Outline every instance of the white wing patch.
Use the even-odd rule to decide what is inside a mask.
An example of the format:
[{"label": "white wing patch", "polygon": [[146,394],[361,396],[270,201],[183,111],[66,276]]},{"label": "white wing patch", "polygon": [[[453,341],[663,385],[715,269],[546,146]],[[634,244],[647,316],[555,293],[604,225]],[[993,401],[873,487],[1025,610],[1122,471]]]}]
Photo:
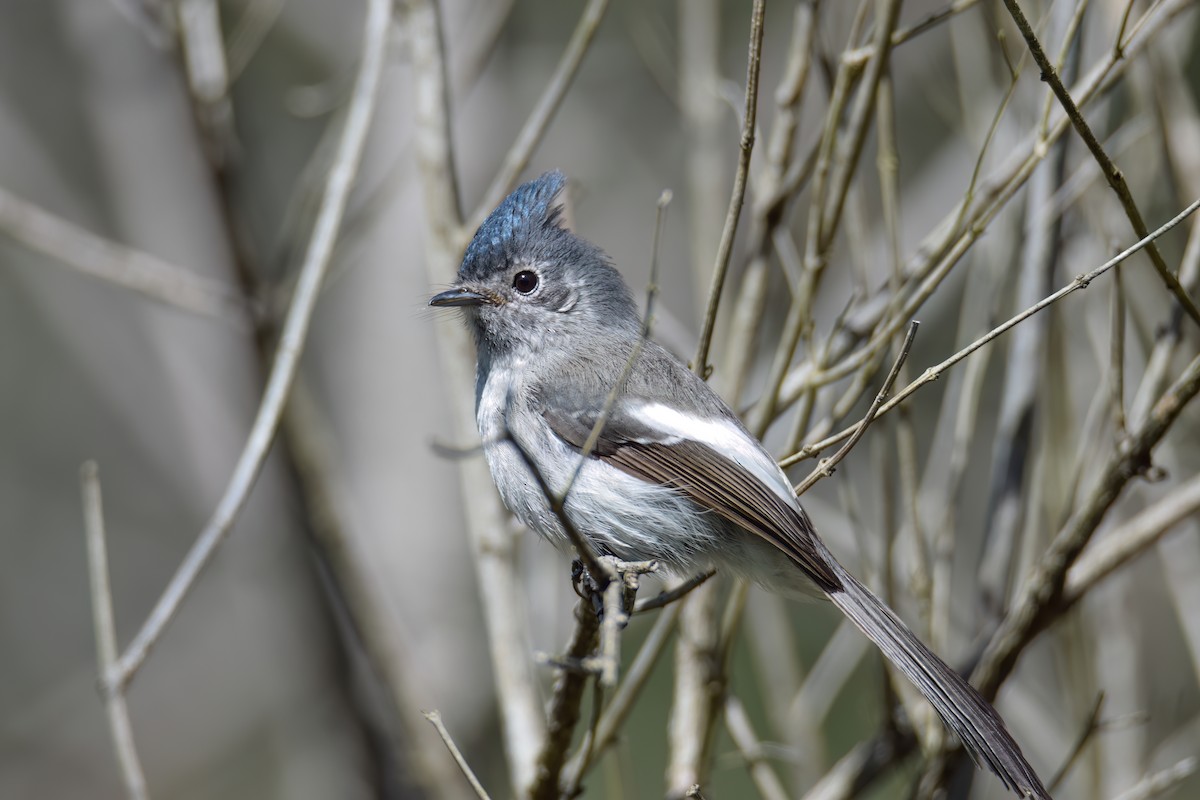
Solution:
[{"label": "white wing patch", "polygon": [[733,461],[754,475],[775,493],[791,505],[797,502],[790,483],[778,465],[763,448],[744,431],[727,419],[703,419],[659,403],[645,402],[630,408],[631,416],[643,418],[652,427],[662,431],[674,440],[691,440],[705,445]]}]

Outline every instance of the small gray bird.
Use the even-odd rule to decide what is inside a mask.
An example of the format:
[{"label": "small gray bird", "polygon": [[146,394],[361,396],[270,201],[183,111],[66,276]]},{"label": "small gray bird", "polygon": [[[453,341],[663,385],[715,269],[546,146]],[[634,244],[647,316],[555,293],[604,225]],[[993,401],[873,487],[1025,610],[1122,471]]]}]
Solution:
[{"label": "small gray bird", "polygon": [[430,306],[462,307],[478,349],[476,392],[477,421],[492,476],[505,504],[523,523],[565,550],[571,545],[542,488],[542,480],[557,497],[570,485],[562,512],[598,553],[632,561],[654,559],[685,576],[718,565],[783,594],[820,594],[832,601],[923,694],[970,751],[1017,794],[1042,799],[1050,797],[996,712],[965,680],[925,646],[888,607],[842,567],[822,542],[777,463],[709,386],[657,343],[644,342],[593,449],[580,461],[584,445],[642,336],[638,311],[630,291],[603,251],[562,227],[557,199],[566,179],[552,171],[516,189],[482,224],[465,253],[455,287],[431,298]]}]

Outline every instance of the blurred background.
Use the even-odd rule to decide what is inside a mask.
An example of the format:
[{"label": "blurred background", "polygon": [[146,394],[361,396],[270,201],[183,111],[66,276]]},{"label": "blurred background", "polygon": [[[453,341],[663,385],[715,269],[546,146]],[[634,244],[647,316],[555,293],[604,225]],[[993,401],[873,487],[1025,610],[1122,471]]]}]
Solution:
[{"label": "blurred background", "polygon": [[[0,798],[124,797],[99,691],[78,473],[85,459],[100,465],[118,640],[124,646],[138,629],[220,498],[254,418],[363,48],[363,3],[328,0],[8,0],[0,5],[0,761]],[[458,464],[434,447],[472,448],[455,423],[439,340],[458,320],[426,309],[427,298],[454,278],[426,270],[431,220],[416,153],[409,11],[397,9],[368,140],[280,435],[244,511],[127,692],[132,726],[151,796],[177,798],[465,797],[470,792],[421,712],[436,709],[482,781],[501,798],[508,780],[490,656],[462,506],[492,486],[460,487]],[[1116,306],[1131,428],[1151,369],[1166,369],[1158,393],[1197,354],[1199,338],[1142,255],[1123,266],[1120,293],[1109,276],[1047,312],[1042,333],[1018,352],[1010,336],[961,364],[876,427],[804,503],[838,556],[878,586],[885,534],[896,534],[897,608],[911,620],[923,611],[905,591],[915,568],[902,542],[956,543],[943,584],[941,650],[958,664],[973,658],[1020,580],[1120,443],[1107,397]],[[569,175],[571,225],[608,251],[639,295],[647,284],[659,193],[674,190],[662,234],[656,338],[690,359],[736,166],[750,18],[747,2],[612,0],[572,85],[521,179],[558,167]],[[946,10],[954,12],[892,51],[893,155],[870,129],[795,363],[834,329],[862,326],[898,260],[916,258],[964,196],[982,195],[1053,107],[1001,3],[910,0],[900,8],[898,31]],[[1200,750],[1200,528],[1187,514],[1166,539],[1101,585],[1024,656],[998,704],[1043,778],[1057,772],[1084,730],[1091,730],[1057,797],[1117,797],[1160,769],[1180,768],[1158,797],[1195,797],[1200,787],[1185,760]],[[906,380],[1138,238],[1086,150],[1069,131],[1070,143],[998,204],[950,275],[923,305]],[[1152,229],[1200,195],[1198,15],[1190,2],[1023,3],[1055,59],[1069,27],[1080,36],[1063,74],[1083,78],[1144,15],[1152,35],[1086,111]],[[764,742],[763,754],[797,796],[886,717],[881,665],[819,605],[780,604],[752,589],[746,623],[732,655],[731,682]],[[554,0],[445,0],[440,5],[457,186],[469,219],[558,63],[584,4]],[[758,127],[746,212],[731,262],[729,302],[743,289],[787,69],[800,19],[812,19],[811,74],[790,135],[796,166],[819,144],[840,63],[872,34],[856,4],[776,2],[766,9]],[[672,662],[659,664],[620,741],[587,781],[587,797],[662,796]],[[779,236],[768,247],[767,298],[750,360],[726,361],[728,313],[717,324],[714,383],[743,411],[766,387],[800,264]],[[514,528],[529,656],[562,651],[574,605],[567,559]],[[1134,481],[1104,520],[1101,533],[1184,488],[1200,467],[1200,416],[1189,407],[1155,454],[1158,481]],[[722,728],[715,743],[710,797],[750,796],[744,758]],[[872,371],[846,408],[834,408],[851,377],[816,394],[810,421],[850,424],[879,387]],[[1053,217],[1050,259],[1026,278],[1032,203]],[[188,23],[213,32],[227,62],[210,89]],[[804,178],[776,224],[803,251],[808,197]],[[790,453],[798,412],[788,404],[765,440],[774,453]],[[1188,222],[1160,243],[1172,271],[1194,254]],[[881,164],[898,164],[895,239],[888,236]],[[905,797],[918,771],[909,764],[864,796]],[[997,782],[981,777],[952,796],[1003,797]],[[633,622],[623,651],[631,658],[652,621]],[[1169,333],[1175,346],[1156,367],[1150,357]],[[137,276],[170,275],[160,292]],[[1086,723],[1101,692],[1100,725]]]}]

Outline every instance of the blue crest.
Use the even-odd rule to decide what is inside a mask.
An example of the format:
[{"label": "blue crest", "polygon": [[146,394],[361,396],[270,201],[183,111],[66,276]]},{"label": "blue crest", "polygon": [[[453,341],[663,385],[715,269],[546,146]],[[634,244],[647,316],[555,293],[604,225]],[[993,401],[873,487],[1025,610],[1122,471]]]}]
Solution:
[{"label": "blue crest", "polygon": [[478,229],[466,251],[460,270],[460,276],[478,278],[494,270],[504,268],[518,253],[530,253],[538,249],[539,238],[561,231],[559,224],[560,210],[554,201],[565,185],[566,178],[556,169],[518,187],[489,215]]}]

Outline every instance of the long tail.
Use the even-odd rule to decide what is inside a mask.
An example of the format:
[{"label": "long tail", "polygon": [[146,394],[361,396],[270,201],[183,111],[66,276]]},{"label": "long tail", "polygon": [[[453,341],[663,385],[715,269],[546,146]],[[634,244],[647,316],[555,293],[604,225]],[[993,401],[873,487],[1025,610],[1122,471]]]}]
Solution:
[{"label": "long tail", "polygon": [[829,594],[830,599],[920,691],[977,760],[981,760],[1012,791],[1023,797],[1051,800],[1050,795],[1008,731],[999,715],[967,681],[924,645],[887,606],[836,562],[826,550],[826,556],[843,584],[843,591]]}]

